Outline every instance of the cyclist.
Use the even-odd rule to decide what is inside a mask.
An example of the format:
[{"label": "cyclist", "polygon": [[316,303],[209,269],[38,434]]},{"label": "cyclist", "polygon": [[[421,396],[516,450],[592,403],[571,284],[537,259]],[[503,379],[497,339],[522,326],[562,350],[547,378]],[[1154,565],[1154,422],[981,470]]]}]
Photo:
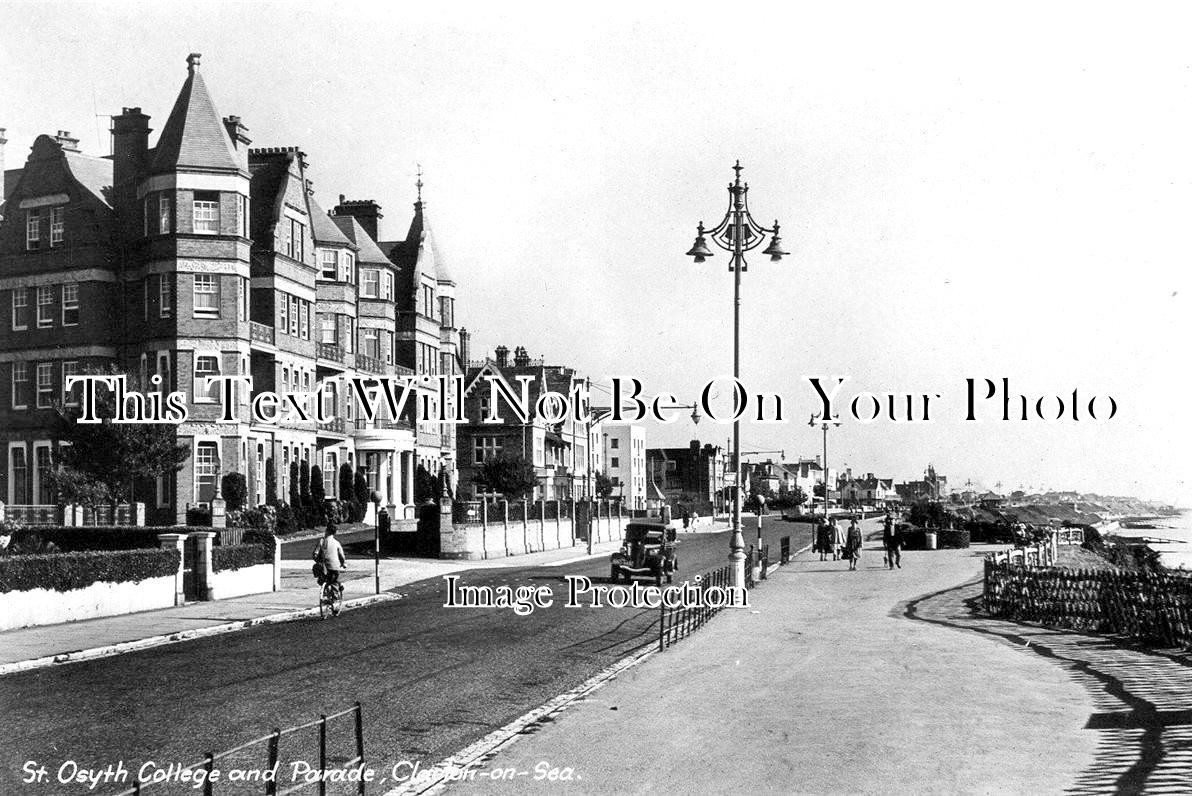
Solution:
[{"label": "cyclist", "polygon": [[336,538],[336,526],[332,523],[328,523],[324,537],[313,550],[313,558],[316,562],[322,564],[323,574],[322,580],[324,584],[329,583],[337,586],[342,593],[343,587],[339,580],[340,570],[346,566],[346,561],[342,547]]}]

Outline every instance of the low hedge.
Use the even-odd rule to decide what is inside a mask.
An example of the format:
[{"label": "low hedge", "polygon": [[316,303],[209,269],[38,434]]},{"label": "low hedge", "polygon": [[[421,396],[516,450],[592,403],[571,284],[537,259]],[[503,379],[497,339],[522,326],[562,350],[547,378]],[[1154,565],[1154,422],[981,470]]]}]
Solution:
[{"label": "low hedge", "polygon": [[272,545],[257,544],[243,544],[238,545],[214,547],[212,551],[212,565],[213,571],[221,571],[236,570],[260,564],[273,564],[274,554]]},{"label": "low hedge", "polygon": [[44,552],[41,546],[51,543],[61,552],[126,550],[155,548],[159,547],[158,535],[165,533],[186,533],[212,530],[208,528],[194,527],[92,526],[34,526],[24,528],[14,533],[11,545],[13,552]]},{"label": "low hedge", "polygon": [[967,530],[939,530],[937,533],[937,547],[941,549],[963,549],[970,547],[970,532]]},{"label": "low hedge", "polygon": [[178,551],[169,549],[139,549],[116,551],[91,551],[20,555],[0,557],[0,593],[43,588],[61,592],[84,588],[98,582],[138,582],[149,578],[176,575],[180,564]]}]

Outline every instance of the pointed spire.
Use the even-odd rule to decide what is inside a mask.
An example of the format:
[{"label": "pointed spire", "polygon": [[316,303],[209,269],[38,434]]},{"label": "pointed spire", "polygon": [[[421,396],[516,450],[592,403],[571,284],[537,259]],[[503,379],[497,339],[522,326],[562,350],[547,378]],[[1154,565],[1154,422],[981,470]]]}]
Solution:
[{"label": "pointed spire", "polygon": [[239,162],[227,129],[209,94],[199,68],[201,54],[191,53],[187,58],[188,74],[174,106],[162,131],[152,157],[152,172],[162,172],[189,167],[205,169],[239,170]]}]

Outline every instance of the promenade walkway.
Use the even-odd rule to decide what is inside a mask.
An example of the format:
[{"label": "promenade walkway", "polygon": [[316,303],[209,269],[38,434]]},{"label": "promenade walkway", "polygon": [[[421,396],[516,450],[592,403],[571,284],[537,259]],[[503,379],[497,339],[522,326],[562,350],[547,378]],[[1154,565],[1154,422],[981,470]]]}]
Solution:
[{"label": "promenade walkway", "polygon": [[[752,592],[750,609],[722,613],[695,635],[633,667],[547,723],[531,727],[475,766],[475,778],[448,786],[450,793],[559,792],[559,782],[535,781],[535,765],[572,769],[580,779],[566,784],[568,793],[944,793],[1185,792],[1192,773],[1192,669],[1178,659],[1122,647],[1106,639],[974,617],[970,603],[979,597],[982,549],[904,553],[902,570],[886,571],[872,525],[859,571],[805,553]],[[495,782],[484,772],[504,771],[508,778]]]}]

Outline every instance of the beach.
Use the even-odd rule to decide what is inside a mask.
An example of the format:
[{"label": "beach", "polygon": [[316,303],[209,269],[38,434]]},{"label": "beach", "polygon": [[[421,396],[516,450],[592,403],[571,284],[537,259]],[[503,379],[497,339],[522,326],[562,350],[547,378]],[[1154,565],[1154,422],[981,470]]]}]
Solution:
[{"label": "beach", "polygon": [[1155,539],[1149,546],[1160,554],[1162,563],[1169,568],[1184,568],[1192,571],[1192,512],[1185,511],[1178,515],[1150,519],[1138,522],[1155,526],[1154,528],[1116,528],[1110,534],[1123,538],[1140,538]]}]

